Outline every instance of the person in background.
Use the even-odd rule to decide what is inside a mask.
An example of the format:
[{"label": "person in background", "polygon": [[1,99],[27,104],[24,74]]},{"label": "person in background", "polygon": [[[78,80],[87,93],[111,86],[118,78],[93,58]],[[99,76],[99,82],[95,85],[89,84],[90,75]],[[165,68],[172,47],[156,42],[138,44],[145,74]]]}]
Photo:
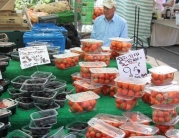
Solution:
[{"label": "person in background", "polygon": [[162,5],[164,8],[163,12],[161,13],[165,14],[168,7],[170,8],[171,12],[172,15],[173,13],[173,12],[175,4],[175,0],[168,0],[167,2],[162,4]]},{"label": "person in background", "polygon": [[103,46],[109,47],[110,45],[110,40],[108,38],[118,37],[127,38],[128,38],[128,29],[126,20],[115,13],[117,5],[118,4],[114,1],[116,0],[105,0],[103,3],[103,12],[104,14],[100,16],[95,19],[91,35],[91,38],[95,39],[102,40],[104,41]]}]

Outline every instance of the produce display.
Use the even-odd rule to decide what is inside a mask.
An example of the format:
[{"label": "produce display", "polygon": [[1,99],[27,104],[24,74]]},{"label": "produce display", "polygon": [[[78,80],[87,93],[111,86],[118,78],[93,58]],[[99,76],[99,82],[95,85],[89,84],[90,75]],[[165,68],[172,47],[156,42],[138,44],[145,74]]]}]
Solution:
[{"label": "produce display", "polygon": [[85,54],[80,47],[73,47],[75,48],[71,48],[70,50],[73,54],[74,53],[80,54],[79,58],[82,60],[84,59],[84,54]]},{"label": "produce display", "polygon": [[26,76],[20,75],[22,76],[18,76],[10,81],[12,82],[11,83],[13,87],[17,89],[21,88],[22,84],[26,81],[25,80],[32,78],[30,76]]},{"label": "produce display", "polygon": [[65,93],[61,93],[57,94],[54,100],[56,104],[57,103],[60,107],[60,108],[64,107],[66,99],[66,95],[68,94]]},{"label": "produce display", "polygon": [[57,122],[57,117],[58,113],[57,111],[53,109],[48,109],[50,110],[46,110],[35,112],[31,114],[30,115],[31,119],[33,120],[36,127],[40,127],[56,124]]},{"label": "produce display", "polygon": [[148,70],[152,73],[151,74],[152,79],[151,77],[151,83],[154,85],[158,86],[170,84],[173,80],[174,78],[174,73],[178,70],[171,67],[164,65],[163,66],[159,66]]},{"label": "produce display", "polygon": [[106,66],[105,62],[79,62],[80,68],[80,73],[82,77],[83,78],[90,79],[91,77],[90,67],[91,68],[99,68],[106,67]]},{"label": "produce display", "polygon": [[124,124],[120,126],[120,130],[121,128],[125,133],[125,137],[123,138],[127,138],[131,136],[152,136],[156,134],[158,130],[158,128],[156,127],[151,126],[147,125],[140,124],[136,123],[127,122],[125,123]]},{"label": "produce display", "polygon": [[70,134],[71,131],[72,132],[74,132],[85,133],[87,129],[88,125],[86,122],[76,121],[75,121],[71,123],[67,125],[66,124],[66,128]]},{"label": "produce display", "polygon": [[146,125],[150,125],[150,121],[151,122],[153,121],[151,119],[140,112],[124,112],[123,114],[130,122],[143,124]]},{"label": "produce display", "polygon": [[33,99],[29,97],[19,97],[21,98],[17,98],[16,100],[18,103],[18,107],[22,109],[27,110],[32,109],[34,106]]},{"label": "produce display", "polygon": [[174,119],[176,119],[177,115],[177,106],[179,105],[173,104],[167,104],[169,105],[163,104],[159,104],[161,105],[153,105],[151,106],[153,111],[152,112],[152,118],[153,122],[159,124],[169,122],[173,120]]},{"label": "produce display", "polygon": [[88,124],[89,126],[86,133],[86,138],[90,138],[92,137],[96,138],[100,137],[107,138],[115,138],[124,137],[125,134],[124,131],[121,130],[106,123],[100,120],[101,119],[92,118],[92,119],[88,121]]},{"label": "produce display", "polygon": [[92,111],[95,107],[96,105],[97,99],[100,98],[98,95],[91,91],[86,91],[88,92],[85,92],[74,94],[67,95],[66,97],[68,100],[68,104],[70,108],[70,111],[73,113],[80,113]]},{"label": "produce display", "polygon": [[60,69],[68,69],[69,68],[77,65],[79,61],[79,54],[73,53],[67,53],[69,54],[64,54],[56,55],[52,56],[55,58],[55,66]]},{"label": "produce display", "polygon": [[115,68],[92,68],[90,69],[91,73],[91,83],[94,84],[98,84],[111,85],[115,84],[114,80],[118,75],[118,70]]},{"label": "produce display", "polygon": [[177,138],[179,134],[179,130],[177,129],[170,129],[172,130],[168,130],[166,133],[166,136],[170,138]]},{"label": "produce display", "polygon": [[116,108],[126,111],[130,111],[131,110],[136,106],[138,102],[138,98],[136,97],[130,98],[132,97],[122,96],[118,95],[120,94],[116,94],[113,96],[117,99],[115,100],[116,102]]},{"label": "produce display", "polygon": [[117,85],[117,94],[122,95],[120,96],[136,97],[142,97],[144,93],[145,83],[146,85],[145,79],[141,78],[125,78],[119,77],[115,79],[115,81]]},{"label": "produce display", "polygon": [[84,60],[84,61],[93,62],[94,61],[95,62],[99,62],[100,61],[105,62],[108,67],[110,63],[110,57],[111,53],[110,53],[103,52],[99,54],[96,54],[92,53],[94,54],[89,53],[85,53]]},{"label": "produce display", "polygon": [[82,43],[81,48],[84,52],[94,52],[92,53],[96,52],[97,53],[102,52],[102,49],[103,41],[98,40],[94,39],[81,39],[81,45]]},{"label": "produce display", "polygon": [[100,95],[101,91],[101,87],[103,86],[99,85],[95,85],[91,84],[90,80],[77,80],[79,81],[75,81],[74,84],[74,85],[76,89],[76,93],[84,92],[88,91],[92,91],[97,94]]},{"label": "produce display", "polygon": [[150,95],[151,103],[154,104],[178,104],[179,102],[179,97],[177,96],[179,92],[179,86],[177,85],[170,85],[166,86],[162,86],[154,87],[150,87],[151,91],[151,97]]},{"label": "produce display", "polygon": [[98,16],[103,15],[103,7],[94,7],[94,9],[93,18],[91,19],[95,20]]},{"label": "produce display", "polygon": [[118,38],[108,38],[111,40],[110,49],[121,53],[125,53],[129,52],[130,48],[131,50],[132,44],[132,39]]},{"label": "produce display", "polygon": [[95,116],[93,117],[99,119],[110,125],[115,126],[113,127],[120,128],[118,127],[125,123],[128,119],[124,116],[112,115],[108,114],[104,114],[100,113],[102,114],[98,114]]},{"label": "produce display", "polygon": [[46,90],[42,92],[36,92],[32,94],[32,98],[35,104],[36,103],[41,104],[45,106],[46,105],[51,105],[54,101],[55,97],[57,93],[57,91],[47,90]]},{"label": "produce display", "polygon": [[116,93],[116,86],[108,85],[103,85],[101,89],[102,94],[107,95],[111,96],[109,97],[114,97],[114,96]]}]

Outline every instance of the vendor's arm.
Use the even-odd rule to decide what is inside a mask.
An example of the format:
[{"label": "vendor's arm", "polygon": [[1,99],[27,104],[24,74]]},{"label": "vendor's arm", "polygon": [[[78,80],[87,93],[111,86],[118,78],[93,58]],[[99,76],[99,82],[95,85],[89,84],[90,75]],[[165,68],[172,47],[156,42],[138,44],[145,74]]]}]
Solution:
[{"label": "vendor's arm", "polygon": [[175,3],[175,1],[173,0],[169,3],[164,3],[163,6],[165,7],[166,6],[173,7],[173,6]]}]

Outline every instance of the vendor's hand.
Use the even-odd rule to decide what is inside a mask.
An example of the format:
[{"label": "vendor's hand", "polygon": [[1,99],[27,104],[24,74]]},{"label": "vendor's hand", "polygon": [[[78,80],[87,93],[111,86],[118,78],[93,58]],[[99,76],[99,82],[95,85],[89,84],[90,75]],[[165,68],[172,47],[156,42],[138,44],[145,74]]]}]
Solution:
[{"label": "vendor's hand", "polygon": [[164,4],[162,4],[163,7],[167,6],[165,2]]}]

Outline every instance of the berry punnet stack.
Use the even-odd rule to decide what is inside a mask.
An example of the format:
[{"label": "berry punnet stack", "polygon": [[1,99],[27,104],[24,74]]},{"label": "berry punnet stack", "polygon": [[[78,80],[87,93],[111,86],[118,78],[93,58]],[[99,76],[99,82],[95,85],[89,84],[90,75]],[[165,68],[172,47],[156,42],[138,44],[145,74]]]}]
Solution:
[{"label": "berry punnet stack", "polygon": [[179,95],[178,97],[179,91],[179,86],[173,84],[174,76],[174,74],[177,70],[171,67],[164,65],[162,66],[161,66],[149,69],[149,70],[151,73],[151,80],[150,93],[149,98],[152,110],[152,119],[155,126],[159,128],[158,134],[163,135],[170,129],[173,129],[177,123],[179,119],[178,118],[178,114],[177,110],[179,102]]}]

